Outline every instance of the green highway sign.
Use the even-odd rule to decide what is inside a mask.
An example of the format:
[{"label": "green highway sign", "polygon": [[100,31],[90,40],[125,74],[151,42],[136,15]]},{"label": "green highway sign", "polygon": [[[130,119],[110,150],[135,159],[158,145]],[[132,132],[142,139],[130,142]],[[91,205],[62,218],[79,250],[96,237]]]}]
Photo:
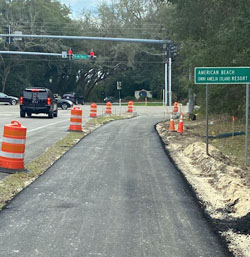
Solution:
[{"label": "green highway sign", "polygon": [[195,68],[194,77],[195,81],[193,82],[196,84],[245,84],[250,83],[250,67],[197,67]]},{"label": "green highway sign", "polygon": [[89,56],[88,55],[78,54],[74,54],[73,57],[73,59],[89,59]]}]

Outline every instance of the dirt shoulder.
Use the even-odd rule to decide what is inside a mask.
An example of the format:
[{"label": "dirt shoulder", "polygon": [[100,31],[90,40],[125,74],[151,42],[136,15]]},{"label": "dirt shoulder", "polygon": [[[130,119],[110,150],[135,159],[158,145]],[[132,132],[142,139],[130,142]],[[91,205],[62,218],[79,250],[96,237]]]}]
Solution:
[{"label": "dirt shoulder", "polygon": [[193,122],[188,120],[184,120],[184,132],[182,135],[175,132],[169,132],[169,121],[165,121],[157,125],[156,128],[168,152],[175,164],[182,172],[196,193],[203,206],[205,211],[218,229],[219,233],[224,237],[228,244],[228,246],[235,256],[250,256],[250,173],[247,168],[238,164],[231,158],[227,156],[211,144],[209,146],[209,156],[206,155],[206,145],[202,136],[196,132],[205,127],[203,123],[201,127],[198,121]]}]

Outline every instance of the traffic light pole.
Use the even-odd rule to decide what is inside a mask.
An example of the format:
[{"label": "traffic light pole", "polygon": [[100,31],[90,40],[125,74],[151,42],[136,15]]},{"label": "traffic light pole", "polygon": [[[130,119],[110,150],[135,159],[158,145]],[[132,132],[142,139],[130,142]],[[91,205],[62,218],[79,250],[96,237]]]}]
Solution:
[{"label": "traffic light pole", "polygon": [[169,67],[168,72],[169,84],[168,82],[169,88],[169,106],[172,106],[172,75],[171,77],[172,71],[171,73],[172,65],[172,61],[171,57],[169,57],[168,61],[168,65]]},{"label": "traffic light pole", "polygon": [[165,104],[167,107],[168,103],[168,66],[167,59],[165,59]]},{"label": "traffic light pole", "polygon": [[[9,34],[0,34],[0,37],[31,38],[59,39],[88,40],[110,41],[120,42],[135,43],[162,44],[160,45],[166,46],[172,43],[172,41],[170,40],[161,40],[147,39],[125,38],[121,38],[99,37],[93,37],[77,36],[73,36],[51,35],[41,35]],[[168,66],[167,53],[166,51],[165,66],[165,105],[166,103],[166,106],[169,99],[169,105],[171,105],[171,90],[169,93],[167,88],[168,80],[168,73],[170,73],[169,79],[170,81],[170,88],[171,86],[171,65],[170,63],[170,68],[168,72]],[[63,59],[64,53],[59,54],[55,53],[49,53],[33,52],[29,52],[7,51],[0,51],[0,54],[12,54],[33,55],[58,56],[61,56]],[[168,93],[170,94],[168,99]],[[171,59],[170,57],[170,61],[171,63]]]}]

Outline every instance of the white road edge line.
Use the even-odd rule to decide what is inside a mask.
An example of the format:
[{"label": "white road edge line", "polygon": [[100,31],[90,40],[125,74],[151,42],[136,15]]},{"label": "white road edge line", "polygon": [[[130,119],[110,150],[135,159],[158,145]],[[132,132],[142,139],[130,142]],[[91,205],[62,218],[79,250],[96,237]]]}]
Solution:
[{"label": "white road edge line", "polygon": [[69,119],[65,120],[67,119],[57,122],[45,125],[34,129],[27,130],[27,133],[39,130],[40,129],[51,126],[57,124],[62,123],[66,121],[69,121]]}]

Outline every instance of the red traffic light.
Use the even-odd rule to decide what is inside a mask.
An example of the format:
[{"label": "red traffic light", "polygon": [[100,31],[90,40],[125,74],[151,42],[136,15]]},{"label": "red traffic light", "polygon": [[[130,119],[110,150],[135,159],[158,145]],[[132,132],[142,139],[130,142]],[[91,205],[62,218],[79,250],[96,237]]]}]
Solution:
[{"label": "red traffic light", "polygon": [[71,56],[72,56],[73,52],[72,53],[71,47],[68,51],[68,55]]}]

